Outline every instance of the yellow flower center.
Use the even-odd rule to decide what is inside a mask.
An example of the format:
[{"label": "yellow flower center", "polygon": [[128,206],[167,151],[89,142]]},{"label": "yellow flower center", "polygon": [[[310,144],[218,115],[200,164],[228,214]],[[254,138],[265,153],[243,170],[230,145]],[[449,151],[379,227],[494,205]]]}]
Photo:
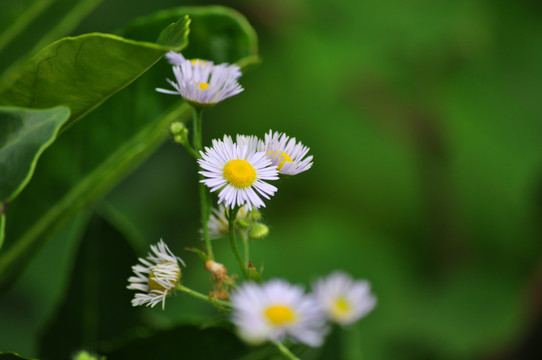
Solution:
[{"label": "yellow flower center", "polygon": [[[279,163],[277,167],[278,170],[280,170],[285,163],[288,162],[292,163],[293,161],[290,156],[287,153],[283,152],[282,151],[278,157]],[[274,150],[276,151],[271,151],[267,154],[268,158],[272,153],[273,155],[269,158],[274,159],[276,155],[277,157],[278,151],[279,150]]]},{"label": "yellow flower center", "polygon": [[337,316],[341,316],[345,315],[349,313],[351,309],[351,305],[349,301],[343,297],[341,296],[336,299],[333,305],[332,312]]},{"label": "yellow flower center", "polygon": [[252,165],[245,160],[239,160],[232,160],[227,163],[226,164],[223,169],[223,173],[226,180],[232,185],[238,188],[244,188],[248,187],[252,185],[256,179],[256,171]]},{"label": "yellow flower center", "polygon": [[[209,86],[209,84],[205,82],[200,82],[199,85],[199,89],[203,91],[205,91]],[[197,87],[198,87],[197,83],[196,86]]]},{"label": "yellow flower center", "polygon": [[[167,261],[154,266],[150,272],[148,279],[149,292],[155,291],[160,293],[166,291],[168,295],[172,291],[179,281],[181,273],[179,266],[175,262]],[[169,278],[168,281],[172,286],[165,287],[156,280],[158,275],[156,274],[163,274],[167,273]],[[163,278],[165,276],[159,276]]]},{"label": "yellow flower center", "polygon": [[296,316],[292,310],[288,306],[280,305],[275,305],[267,308],[264,313],[267,318],[271,324],[281,326],[279,325],[284,325],[290,323],[294,321]]}]

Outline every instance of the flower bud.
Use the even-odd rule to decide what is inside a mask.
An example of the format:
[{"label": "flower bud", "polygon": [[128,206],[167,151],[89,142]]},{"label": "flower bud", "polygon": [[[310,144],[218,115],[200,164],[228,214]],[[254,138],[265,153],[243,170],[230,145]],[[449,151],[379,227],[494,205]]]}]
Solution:
[{"label": "flower bud", "polygon": [[170,131],[172,135],[180,135],[186,130],[184,124],[181,122],[175,121],[177,122],[172,122],[170,125]]},{"label": "flower bud", "polygon": [[266,237],[269,233],[269,227],[264,224],[260,223],[256,223],[250,229],[248,234],[251,239],[261,239]]}]

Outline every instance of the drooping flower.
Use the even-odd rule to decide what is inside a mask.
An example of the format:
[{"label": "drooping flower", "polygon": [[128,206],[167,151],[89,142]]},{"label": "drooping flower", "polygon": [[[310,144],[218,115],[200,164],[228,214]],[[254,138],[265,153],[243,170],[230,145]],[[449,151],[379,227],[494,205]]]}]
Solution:
[{"label": "drooping flower", "polygon": [[263,151],[272,162],[278,168],[279,174],[288,175],[296,175],[311,168],[313,156],[305,157],[310,149],[302,144],[301,142],[296,142],[296,138],[291,138],[285,134],[277,132],[273,133],[270,129],[269,133],[265,134],[265,139],[259,142],[258,151]]},{"label": "drooping flower", "polygon": [[320,307],[327,315],[330,320],[342,325],[349,325],[363,317],[373,309],[376,303],[376,298],[370,293],[370,284],[364,280],[356,280],[344,272],[337,271],[324,278],[319,279],[313,286],[313,293]]},{"label": "drooping flower", "polygon": [[139,258],[140,263],[132,267],[135,276],[131,276],[128,280],[130,284],[126,287],[129,289],[142,291],[136,294],[132,300],[132,306],[146,305],[153,307],[162,301],[162,308],[165,307],[165,298],[173,292],[181,277],[181,271],[178,262],[184,263],[181,258],[176,257],[161,239],[156,245],[151,245],[151,250],[148,254],[147,258]]},{"label": "drooping flower", "polygon": [[205,148],[205,152],[200,152],[202,158],[197,161],[203,171],[198,172],[206,178],[200,181],[210,188],[211,193],[220,189],[218,204],[223,203],[227,207],[232,208],[239,206],[247,205],[249,212],[253,208],[266,207],[260,196],[269,199],[278,189],[263,180],[278,180],[276,166],[272,165],[270,160],[266,158],[265,154],[260,152],[249,152],[247,146],[241,146],[233,142],[229,136],[225,136],[223,140],[214,140],[211,148]]},{"label": "drooping flower", "polygon": [[232,309],[232,321],[236,326],[240,337],[249,343],[258,344],[269,340],[274,341],[282,341],[287,338],[314,347],[321,345],[326,331],[325,316],[312,297],[304,293],[301,287],[290,284],[283,280],[274,279],[262,284],[250,282],[245,283],[231,295]]},{"label": "drooping flower", "polygon": [[158,88],[156,90],[163,93],[169,94],[180,95],[191,104],[196,107],[205,107],[212,106],[221,101],[237,94],[244,90],[237,81],[241,74],[239,66],[224,63],[216,65],[210,61],[198,59],[189,60],[184,58],[182,54],[173,52],[169,52],[165,55],[173,66],[173,71],[176,81],[166,79],[173,87],[176,91]]}]

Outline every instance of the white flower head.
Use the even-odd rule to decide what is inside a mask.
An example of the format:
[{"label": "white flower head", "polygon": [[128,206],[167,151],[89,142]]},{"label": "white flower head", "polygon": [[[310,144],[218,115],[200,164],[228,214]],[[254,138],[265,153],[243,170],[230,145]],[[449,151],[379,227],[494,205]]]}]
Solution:
[{"label": "white flower head", "polygon": [[342,325],[348,325],[360,319],[373,309],[376,303],[376,298],[370,293],[370,284],[364,280],[355,280],[349,275],[340,271],[336,271],[325,278],[319,279],[313,286],[313,293],[319,305],[327,315],[330,320]]},{"label": "white flower head", "polygon": [[282,341],[287,338],[315,347],[321,345],[326,331],[325,316],[310,295],[305,294],[301,287],[290,284],[286,281],[275,279],[262,284],[246,282],[232,294],[231,299],[233,311],[232,320],[238,330],[239,336],[249,343],[256,344],[268,341]]},{"label": "white flower head", "polygon": [[270,129],[269,133],[265,134],[265,139],[259,142],[258,151],[263,151],[272,162],[278,168],[279,174],[288,175],[296,175],[311,168],[313,156],[305,157],[310,149],[302,144],[301,142],[296,142],[296,138],[291,138],[285,134],[277,132],[273,133]]},{"label": "white flower head", "polygon": [[156,90],[163,93],[169,94],[180,95],[188,102],[197,107],[206,107],[211,106],[225,99],[235,95],[243,91],[243,89],[237,81],[241,74],[239,66],[224,63],[216,65],[210,61],[197,59],[189,60],[185,59],[180,53],[168,52],[165,56],[173,66],[173,72],[177,81],[167,80],[173,87],[176,91],[158,88]]},{"label": "white flower head", "polygon": [[162,301],[162,308],[165,308],[165,298],[174,290],[180,279],[181,275],[181,271],[178,262],[184,263],[181,258],[176,257],[161,239],[156,245],[151,245],[151,252],[149,252],[147,258],[139,258],[140,263],[132,267],[135,276],[131,276],[128,280],[130,284],[126,288],[141,291],[141,293],[136,293],[132,301],[133,306],[147,305],[153,307]]},{"label": "white flower head", "polygon": [[278,176],[276,168],[262,152],[249,152],[247,146],[241,146],[233,142],[229,136],[225,136],[223,140],[214,140],[211,148],[205,148],[205,152],[200,152],[202,158],[197,161],[203,171],[198,172],[206,178],[201,181],[213,192],[220,189],[218,204],[223,203],[227,207],[232,208],[239,206],[247,205],[249,212],[253,208],[266,207],[260,195],[268,200],[276,192],[277,188],[262,180],[277,180]]},{"label": "white flower head", "polygon": [[[216,239],[228,235],[229,229],[229,222],[226,216],[226,209],[223,204],[219,204],[218,209],[213,207],[208,223],[209,235],[211,239]],[[236,219],[245,218],[249,216],[249,212],[248,208],[245,204],[244,206],[240,207]]]}]

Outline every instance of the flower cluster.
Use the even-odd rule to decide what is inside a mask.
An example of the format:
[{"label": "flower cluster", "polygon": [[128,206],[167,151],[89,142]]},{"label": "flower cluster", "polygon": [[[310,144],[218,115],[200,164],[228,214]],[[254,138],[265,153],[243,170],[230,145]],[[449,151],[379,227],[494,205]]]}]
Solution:
[{"label": "flower cluster", "polygon": [[[180,122],[172,123],[171,130],[175,142],[183,145],[195,157],[200,168],[200,189],[203,236],[206,250],[191,249],[201,256],[213,282],[213,290],[204,295],[180,284],[182,260],[174,255],[162,240],[151,248],[149,255],[132,268],[135,275],[129,278],[128,289],[137,290],[132,302],[133,306],[146,305],[152,307],[161,302],[164,309],[166,298],[176,289],[211,303],[225,311],[231,311],[230,319],[236,327],[238,335],[248,343],[256,344],[268,341],[275,342],[281,352],[288,353],[282,342],[288,340],[315,347],[321,345],[332,323],[347,326],[362,318],[375,307],[376,300],[367,281],[354,279],[348,274],[338,271],[315,281],[309,294],[300,286],[276,278],[265,282],[252,263],[250,257],[248,239],[263,239],[270,231],[262,221],[258,208],[265,207],[264,199],[269,200],[278,190],[271,182],[306,171],[312,167],[313,159],[308,147],[288,135],[270,130],[262,139],[252,135],[236,135],[235,140],[230,136],[212,140],[212,146],[201,149],[201,110],[243,91],[237,81],[242,73],[237,65],[219,64],[198,59],[188,60],[178,53],[170,52],[166,56],[172,66],[177,81],[167,80],[176,91],[156,89],[160,92],[181,95],[194,109],[194,135],[191,146],[187,128]],[[226,267],[214,259],[211,239],[229,235],[232,250],[246,281],[237,285],[237,274],[230,276]],[[209,192],[218,192],[218,208],[209,209]],[[236,233],[242,237],[244,248],[244,258],[237,248]]]},{"label": "flower cluster", "polygon": [[262,141],[255,136],[237,135],[235,143],[228,134],[221,140],[213,140],[211,148],[206,147],[198,162],[203,170],[199,173],[206,178],[200,181],[210,188],[212,192],[219,190],[219,204],[223,203],[230,208],[245,206],[250,210],[253,208],[266,207],[261,197],[268,199],[277,191],[276,187],[268,183],[269,180],[278,180],[280,175],[295,175],[307,170],[312,166],[312,156],[306,156],[310,148],[284,134],[270,131]]},{"label": "flower cluster", "polygon": [[336,272],[325,278],[319,279],[313,286],[313,293],[305,294],[302,288],[282,280],[271,280],[262,284],[246,283],[233,293],[231,299],[233,307],[232,320],[237,327],[239,335],[246,341],[250,343],[260,343],[266,341],[282,341],[287,338],[311,346],[320,346],[328,330],[327,321],[335,322],[341,325],[348,325],[358,320],[368,313],[375,306],[376,300],[370,291],[370,287],[366,281],[355,280],[343,272]]}]

